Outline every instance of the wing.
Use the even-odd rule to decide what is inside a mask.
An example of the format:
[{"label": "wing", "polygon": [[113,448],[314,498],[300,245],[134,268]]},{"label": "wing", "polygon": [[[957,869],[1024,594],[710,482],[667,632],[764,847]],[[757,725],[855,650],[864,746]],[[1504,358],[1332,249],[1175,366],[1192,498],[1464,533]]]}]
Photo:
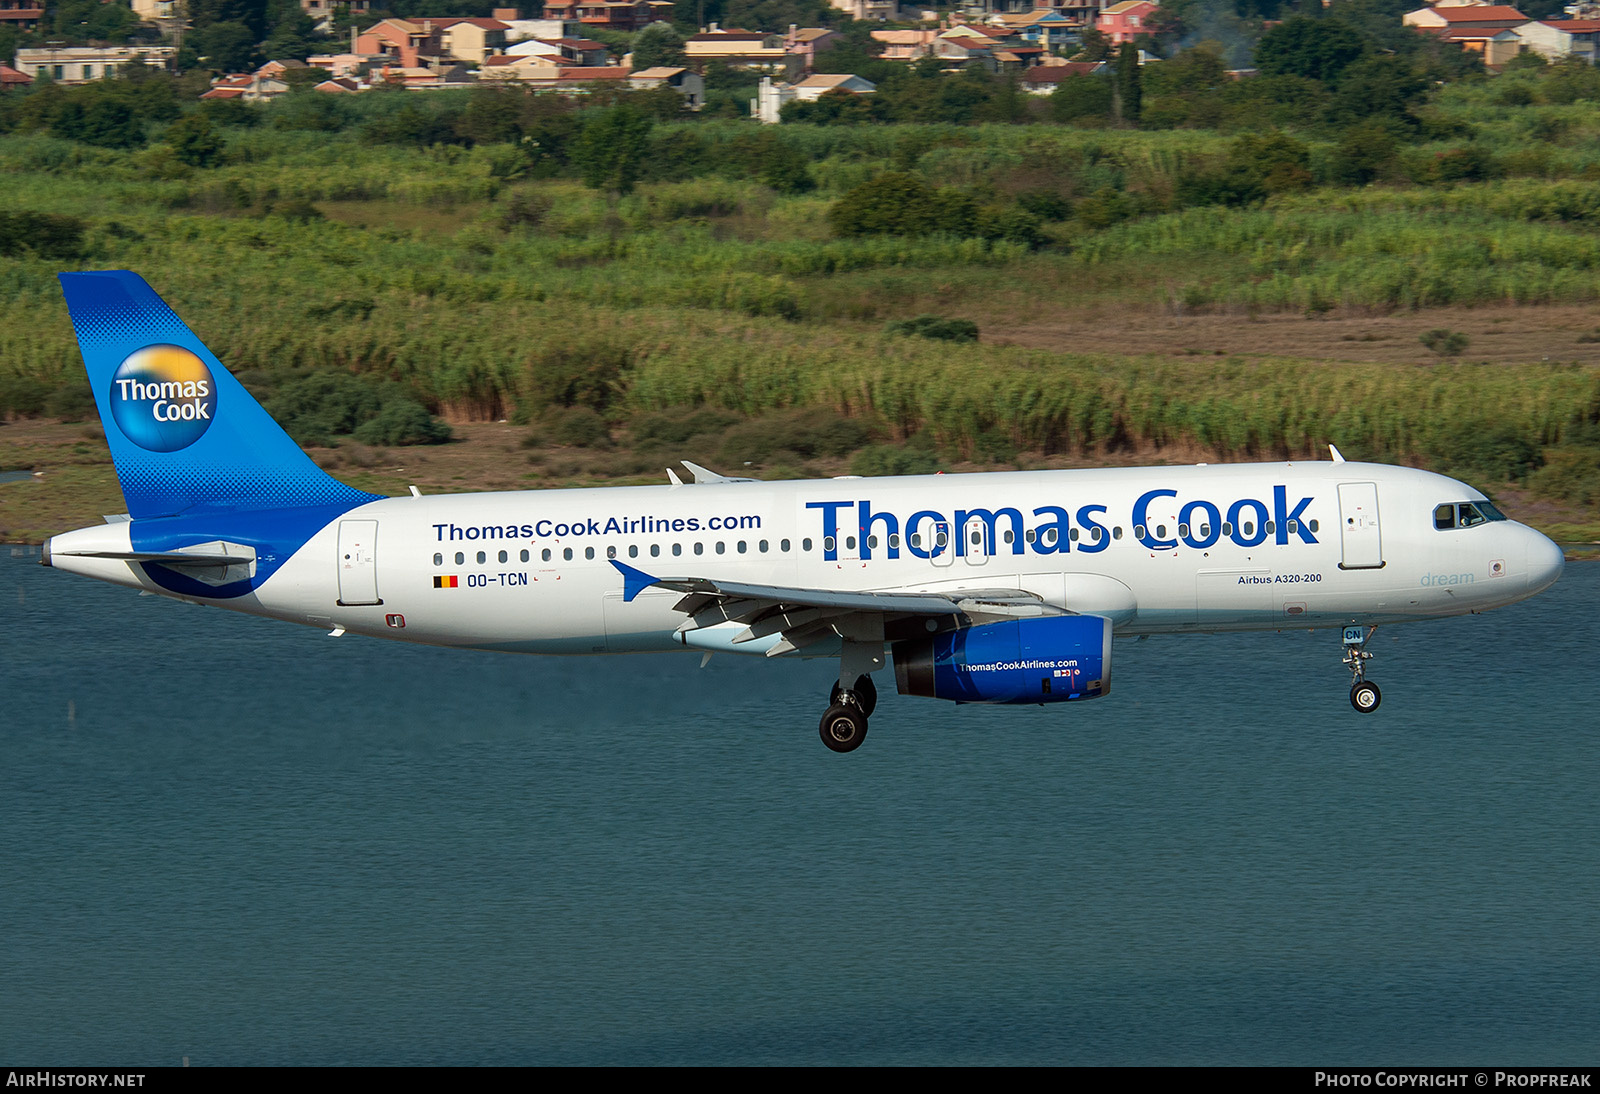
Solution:
[{"label": "wing", "polygon": [[687,617],[679,633],[732,622],[744,624],[746,629],[731,640],[737,645],[778,634],[780,639],[767,653],[767,657],[793,653],[835,637],[857,640],[891,641],[1008,618],[1070,614],[1030,593],[1014,589],[978,589],[936,592],[820,590],[723,581],[699,577],[658,578],[612,559],[624,579],[624,601],[631,601],[646,588],[660,587],[684,594],[673,608]]}]

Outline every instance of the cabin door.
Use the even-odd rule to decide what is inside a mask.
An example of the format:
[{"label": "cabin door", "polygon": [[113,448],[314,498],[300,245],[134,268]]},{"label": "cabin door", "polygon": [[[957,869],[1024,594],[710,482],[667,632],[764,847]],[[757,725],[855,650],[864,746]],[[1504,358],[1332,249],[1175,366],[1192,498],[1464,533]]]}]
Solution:
[{"label": "cabin door", "polygon": [[1356,569],[1381,568],[1383,563],[1377,492],[1376,483],[1341,483],[1338,487],[1342,552],[1341,569]]},{"label": "cabin door", "polygon": [[375,548],[378,522],[371,520],[343,520],[339,524],[338,546],[339,604],[346,606],[383,604],[377,592],[376,559]]}]

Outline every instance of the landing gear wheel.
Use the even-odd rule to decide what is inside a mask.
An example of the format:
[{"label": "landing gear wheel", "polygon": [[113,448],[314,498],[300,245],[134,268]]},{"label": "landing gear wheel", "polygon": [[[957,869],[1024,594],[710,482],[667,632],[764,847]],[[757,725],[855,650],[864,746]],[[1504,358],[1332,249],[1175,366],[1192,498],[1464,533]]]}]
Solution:
[{"label": "landing gear wheel", "polygon": [[[868,719],[874,713],[877,702],[877,694],[875,686],[870,675],[860,675],[852,688],[857,705]],[[830,693],[830,705],[837,705],[841,703],[842,690],[839,684],[835,682]]]},{"label": "landing gear wheel", "polygon": [[1355,710],[1362,713],[1371,713],[1379,707],[1381,700],[1381,692],[1377,685],[1369,681],[1359,681],[1352,686],[1350,694],[1350,701]]},{"label": "landing gear wheel", "polygon": [[822,719],[819,728],[821,739],[830,750],[841,753],[851,752],[861,745],[868,730],[867,716],[859,709],[850,704],[836,704],[829,707]]}]

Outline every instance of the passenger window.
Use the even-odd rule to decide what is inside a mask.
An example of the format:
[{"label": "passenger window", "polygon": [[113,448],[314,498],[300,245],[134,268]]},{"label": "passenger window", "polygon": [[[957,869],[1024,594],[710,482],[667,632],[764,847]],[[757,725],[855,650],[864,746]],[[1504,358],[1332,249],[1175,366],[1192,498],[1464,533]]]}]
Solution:
[{"label": "passenger window", "polygon": [[1313,519],[1308,522],[1308,527],[1311,532],[1315,533],[1319,531],[1319,520]]},{"label": "passenger window", "polygon": [[1157,527],[1157,538],[1165,540],[1167,534],[1167,530],[1165,525],[1161,525]]},{"label": "passenger window", "polygon": [[542,561],[549,562],[552,557],[551,549],[542,549],[541,556]]},{"label": "passenger window", "polygon": [[1291,519],[1286,522],[1286,528],[1289,533],[1294,533],[1297,531],[1298,527],[1297,521]]},{"label": "passenger window", "polygon": [[914,548],[921,548],[921,537],[920,533],[913,533],[908,538],[908,544]]},{"label": "passenger window", "polygon": [[1233,527],[1230,522],[1223,522],[1221,529],[1221,535],[1231,537],[1233,533]]},{"label": "passenger window", "polygon": [[570,562],[573,558],[573,550],[571,547],[563,549],[563,559]]},{"label": "passenger window", "polygon": [[809,537],[802,540],[802,549],[806,552],[810,552],[813,548],[813,542]]},{"label": "passenger window", "polygon": [[856,537],[852,536],[846,537],[846,546],[847,550],[856,550]]},{"label": "passenger window", "polygon": [[509,558],[508,552],[502,549],[498,554],[498,561],[501,563],[506,563]]},{"label": "passenger window", "polygon": [[717,554],[722,554],[726,552],[725,543],[722,541],[718,541],[715,545],[715,550]]},{"label": "passenger window", "polygon": [[461,552],[457,552],[455,555],[455,561],[457,565],[465,564],[465,555]]},{"label": "passenger window", "polygon": [[876,549],[878,542],[876,535],[872,535],[867,538],[866,544],[869,549]]},{"label": "passenger window", "polygon": [[682,546],[679,542],[672,545],[672,554],[675,556],[681,556],[682,552]]},{"label": "passenger window", "polygon": [[433,557],[433,565],[438,566],[443,564],[443,555],[440,553],[435,553]]},{"label": "passenger window", "polygon": [[742,554],[747,552],[748,546],[746,541],[738,541],[737,546],[737,551]]},{"label": "passenger window", "polygon": [[892,550],[897,550],[900,545],[900,537],[898,533],[894,533],[889,536],[888,541],[889,548]]},{"label": "passenger window", "polygon": [[585,559],[592,560],[595,556],[595,550],[592,546],[585,549]]},{"label": "passenger window", "polygon": [[704,552],[704,545],[700,542],[696,542],[693,546],[693,552],[697,555],[702,555]]},{"label": "passenger window", "polygon": [[1145,526],[1135,526],[1134,531],[1135,538],[1143,541],[1146,537],[1146,532],[1147,530]]},{"label": "passenger window", "polygon": [[1270,535],[1274,534],[1276,530],[1275,522],[1270,520],[1264,523],[1263,529],[1264,533]]},{"label": "passenger window", "polygon": [[[1181,523],[1178,527],[1178,533],[1180,537],[1187,538],[1189,535],[1190,530],[1189,525]],[[1164,536],[1164,529],[1162,529],[1162,533]]]},{"label": "passenger window", "polygon": [[758,544],[758,550],[762,553],[767,553],[769,550],[769,541],[761,540]]},{"label": "passenger window", "polygon": [[630,558],[637,558],[638,556],[639,550],[637,545],[630,545],[628,549],[628,554]]},{"label": "passenger window", "polygon": [[830,536],[824,538],[823,545],[824,552],[831,552],[835,550],[836,542],[834,537]]},{"label": "passenger window", "polygon": [[[1049,529],[1046,534],[1046,543],[1054,543],[1058,537],[1055,529]],[[1078,529],[1073,528],[1069,530],[1069,540],[1076,543],[1080,538],[1080,533]]]},{"label": "passenger window", "polygon": [[615,559],[617,555],[615,546],[608,546],[606,549],[606,557],[609,559]]},{"label": "passenger window", "polygon": [[1007,529],[1003,536],[1003,542],[1008,545],[1014,543],[1014,531]]},{"label": "passenger window", "polygon": [[659,557],[660,553],[660,544],[652,544],[650,547],[650,551],[651,557]]},{"label": "passenger window", "polygon": [[480,564],[486,563],[486,553],[482,551],[476,552],[476,561]]},{"label": "passenger window", "polygon": [[1115,540],[1120,540],[1123,536],[1123,529],[1119,526],[1114,526],[1112,533],[1112,538]]},{"label": "passenger window", "polygon": [[936,546],[940,548],[947,546],[948,542],[948,535],[943,531],[939,531],[936,536]]},{"label": "passenger window", "polygon": [[1204,539],[1211,537],[1211,526],[1208,524],[1202,524],[1200,528],[1200,538]]},{"label": "passenger window", "polygon": [[975,545],[982,545],[982,530],[974,529],[971,534],[971,542]]},{"label": "passenger window", "polygon": [[530,561],[530,551],[524,548],[520,553],[520,561],[525,563]]},{"label": "passenger window", "polygon": [[1242,534],[1246,537],[1251,537],[1254,533],[1254,524],[1250,521],[1245,521],[1242,526]]}]

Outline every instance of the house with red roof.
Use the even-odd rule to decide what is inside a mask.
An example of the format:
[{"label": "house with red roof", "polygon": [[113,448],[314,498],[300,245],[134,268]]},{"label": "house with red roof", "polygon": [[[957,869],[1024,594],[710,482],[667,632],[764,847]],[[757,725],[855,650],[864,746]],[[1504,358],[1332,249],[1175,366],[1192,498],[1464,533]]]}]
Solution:
[{"label": "house with red roof", "polygon": [[1600,20],[1594,19],[1534,20],[1513,29],[1524,48],[1538,53],[1549,60],[1558,60],[1567,57],[1577,57],[1593,65],[1600,56]]},{"label": "house with red roof", "polygon": [[544,19],[580,22],[586,25],[621,30],[639,30],[655,21],[670,21],[674,5],[672,0],[545,0],[542,14]]},{"label": "house with red roof", "polygon": [[1149,33],[1148,22],[1152,14],[1158,10],[1158,5],[1150,0],[1125,0],[1103,9],[1095,22],[1096,29],[1109,37],[1114,44],[1132,42],[1137,35]]},{"label": "house with red roof", "polygon": [[504,51],[510,26],[502,21],[488,18],[463,18],[449,17],[430,20],[441,30],[441,41],[446,55],[453,59],[481,64],[486,58]]},{"label": "house with red roof", "polygon": [[16,87],[25,87],[34,83],[33,78],[7,65],[0,64],[0,90]]},{"label": "house with red roof", "polygon": [[1511,29],[1529,21],[1525,15],[1513,7],[1501,5],[1457,5],[1425,8],[1407,13],[1402,17],[1402,24],[1424,30],[1465,29]]},{"label": "house with red roof", "polygon": [[43,15],[43,0],[0,0],[0,26],[11,26],[20,31],[30,31],[36,29]]},{"label": "house with red roof", "polygon": [[1095,75],[1106,71],[1108,67],[1105,62],[1064,62],[1059,64],[1034,66],[1026,70],[1020,77],[1020,84],[1033,95],[1050,95],[1064,81],[1074,78]]},{"label": "house with red roof", "polygon": [[391,66],[403,68],[420,68],[441,62],[446,55],[443,40],[443,32],[435,20],[407,20],[392,18],[383,20],[357,35],[351,53],[364,56],[381,55]]}]

